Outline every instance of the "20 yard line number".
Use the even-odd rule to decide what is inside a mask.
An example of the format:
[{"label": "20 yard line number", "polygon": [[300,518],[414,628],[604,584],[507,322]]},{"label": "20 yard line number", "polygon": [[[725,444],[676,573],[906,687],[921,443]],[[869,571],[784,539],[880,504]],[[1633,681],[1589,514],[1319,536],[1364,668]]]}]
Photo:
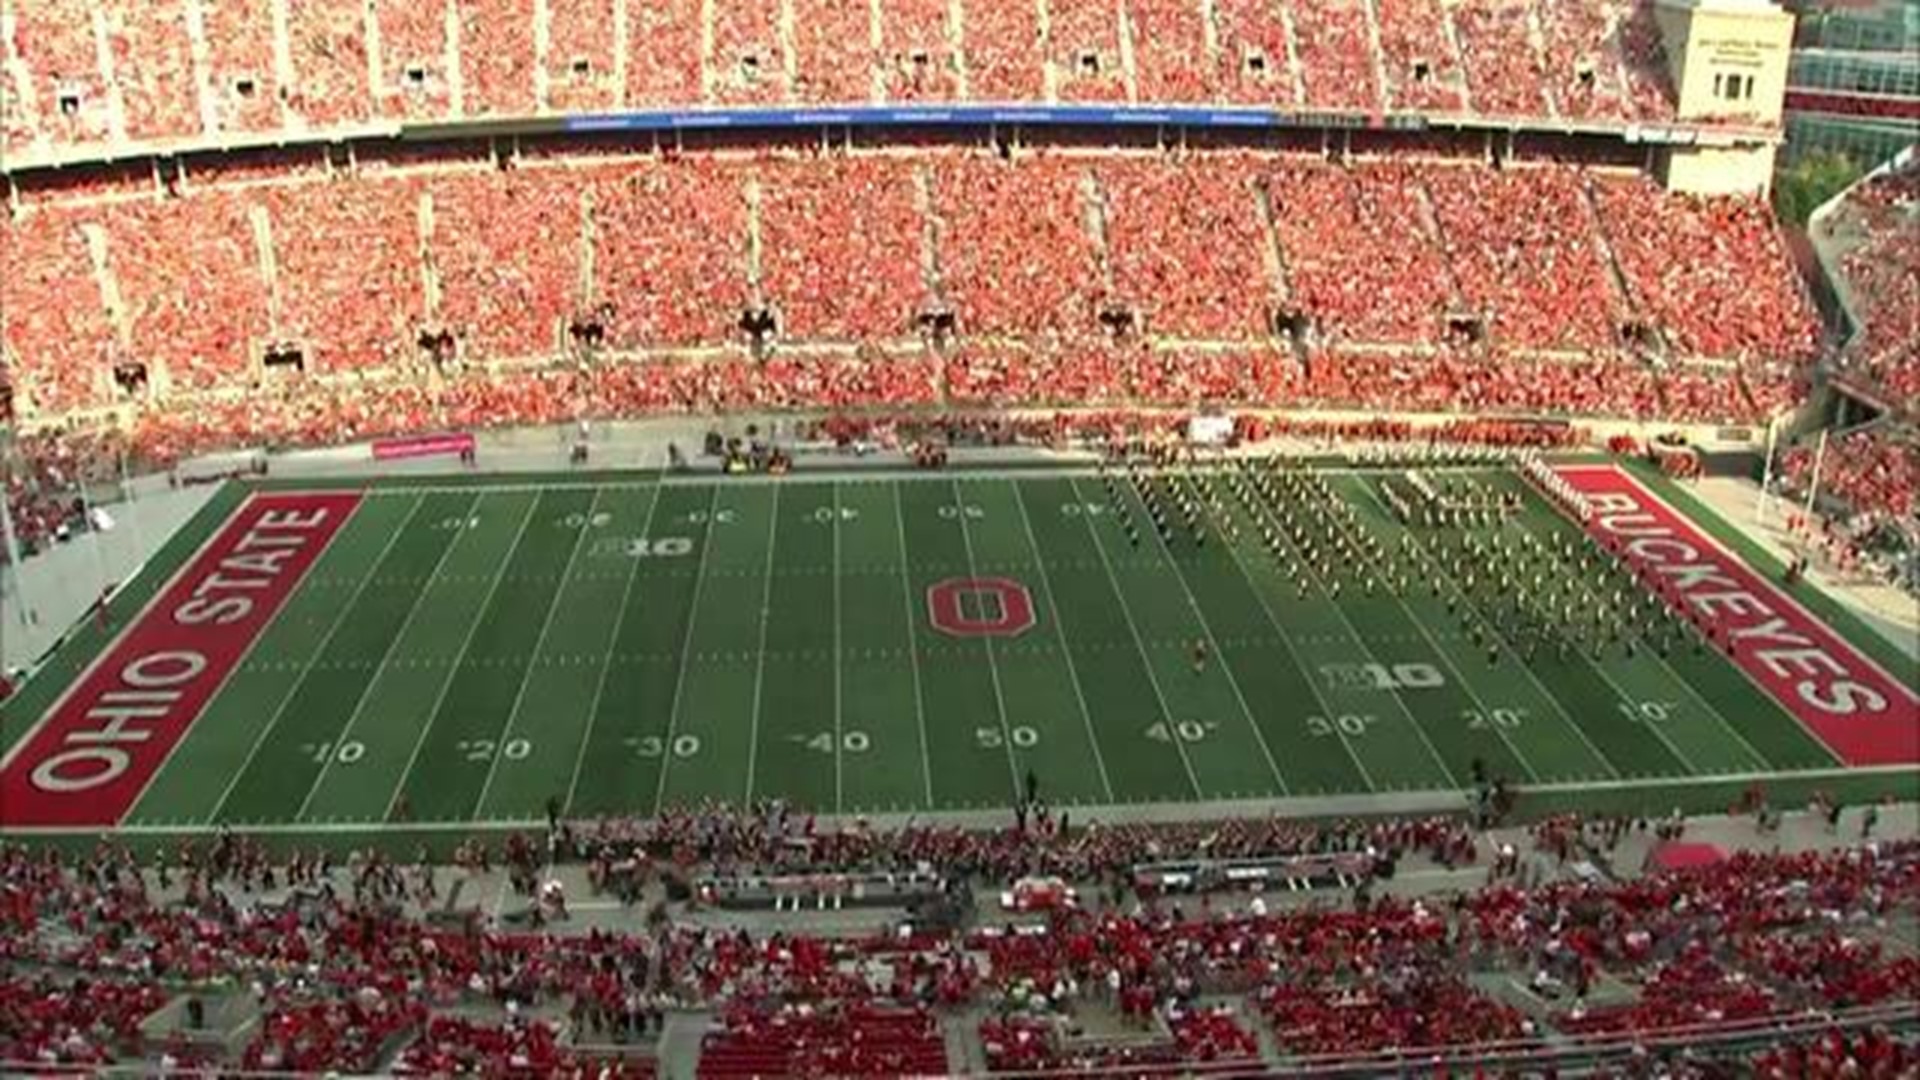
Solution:
[{"label": "20 yard line number", "polygon": [[498,756],[510,761],[526,760],[532,752],[532,742],[525,738],[512,738],[501,744],[491,739],[480,739],[462,740],[456,743],[456,753],[460,755],[462,760],[469,762],[489,762]]}]

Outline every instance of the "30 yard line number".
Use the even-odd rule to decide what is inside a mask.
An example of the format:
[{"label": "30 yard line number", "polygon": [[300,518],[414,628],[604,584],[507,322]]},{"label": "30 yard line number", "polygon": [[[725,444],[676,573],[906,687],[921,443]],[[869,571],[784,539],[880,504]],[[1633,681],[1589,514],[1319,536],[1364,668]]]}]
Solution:
[{"label": "30 yard line number", "polygon": [[621,741],[637,757],[653,759],[665,757],[670,749],[673,757],[682,759],[691,758],[701,751],[701,741],[696,735],[683,734],[673,737],[670,744],[661,736],[626,737]]}]

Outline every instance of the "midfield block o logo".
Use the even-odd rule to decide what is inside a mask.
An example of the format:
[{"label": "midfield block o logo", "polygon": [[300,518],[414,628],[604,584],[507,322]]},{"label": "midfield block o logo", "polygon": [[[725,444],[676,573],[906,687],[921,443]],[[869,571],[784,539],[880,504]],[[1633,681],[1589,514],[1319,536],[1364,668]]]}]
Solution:
[{"label": "midfield block o logo", "polygon": [[1028,589],[1016,579],[995,578],[955,578],[942,581],[929,587],[927,597],[930,621],[940,632],[957,637],[1015,637],[1025,632],[1035,625],[1034,605]]}]

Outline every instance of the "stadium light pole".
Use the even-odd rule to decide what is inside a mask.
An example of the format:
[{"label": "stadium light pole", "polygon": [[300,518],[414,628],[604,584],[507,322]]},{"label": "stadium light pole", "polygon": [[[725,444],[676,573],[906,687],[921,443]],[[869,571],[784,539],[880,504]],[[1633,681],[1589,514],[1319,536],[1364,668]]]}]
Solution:
[{"label": "stadium light pole", "polygon": [[1809,522],[1812,517],[1819,488],[1825,452],[1828,441],[1828,431],[1823,429],[1817,446],[1809,488],[1805,503],[1805,514]]},{"label": "stadium light pole", "polygon": [[1764,525],[1771,499],[1771,487],[1778,430],[1780,418],[1778,413],[1769,419],[1760,488],[1755,507],[1754,517],[1756,524]]}]

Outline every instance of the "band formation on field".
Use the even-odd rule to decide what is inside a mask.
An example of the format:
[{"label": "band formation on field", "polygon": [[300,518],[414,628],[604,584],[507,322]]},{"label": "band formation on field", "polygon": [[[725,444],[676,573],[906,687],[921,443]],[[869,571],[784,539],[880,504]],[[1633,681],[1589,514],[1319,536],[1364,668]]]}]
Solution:
[{"label": "band formation on field", "polygon": [[823,814],[1007,808],[1036,788],[1053,806],[1093,806],[1464,791],[1480,785],[1572,787],[1914,764],[1914,693],[1625,474],[1608,467],[1496,465],[1330,469],[1272,460],[1171,466],[1143,463],[1073,473],[904,475],[747,482],[693,480],[367,486],[233,494],[231,515],[210,523],[143,610],[110,613],[112,641],[48,708],[5,716],[7,828],[420,825],[640,813],[675,804],[781,798]]}]

